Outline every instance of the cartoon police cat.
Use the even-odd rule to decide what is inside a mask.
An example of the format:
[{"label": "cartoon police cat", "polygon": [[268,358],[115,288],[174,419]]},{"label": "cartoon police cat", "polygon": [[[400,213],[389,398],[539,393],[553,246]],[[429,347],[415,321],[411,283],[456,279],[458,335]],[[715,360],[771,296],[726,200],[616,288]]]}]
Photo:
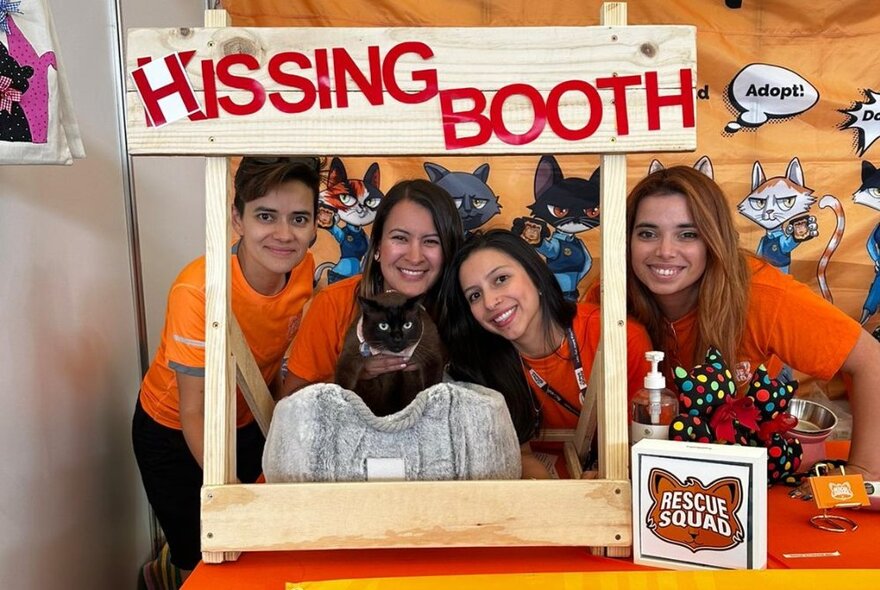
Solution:
[{"label": "cartoon police cat", "polygon": [[[860,321],[863,325],[877,312],[880,305],[880,223],[878,223],[870,234],[867,241],[866,246],[869,255],[874,264],[875,275],[863,305]],[[862,164],[861,176],[862,184],[853,194],[853,200],[855,204],[862,205],[880,212],[880,171],[871,163],[865,160]]]},{"label": "cartoon police cat", "polygon": [[441,165],[430,162],[425,162],[424,167],[431,182],[447,191],[455,203],[462,221],[466,237],[488,222],[492,217],[500,213],[501,206],[498,201],[498,197],[487,184],[489,172],[489,164],[485,163],[477,167],[473,173],[459,172],[451,172]]},{"label": "cartoon police cat", "polygon": [[[555,276],[567,299],[576,301],[579,297],[578,284],[589,272],[592,266],[592,258],[584,243],[575,235],[597,227],[600,222],[599,191],[599,167],[594,171],[589,180],[575,177],[565,178],[554,156],[546,155],[541,157],[535,173],[534,184],[535,202],[527,207],[532,211],[532,217],[514,219],[512,230],[534,246],[546,259],[548,267]],[[551,232],[548,225],[555,230]]]}]

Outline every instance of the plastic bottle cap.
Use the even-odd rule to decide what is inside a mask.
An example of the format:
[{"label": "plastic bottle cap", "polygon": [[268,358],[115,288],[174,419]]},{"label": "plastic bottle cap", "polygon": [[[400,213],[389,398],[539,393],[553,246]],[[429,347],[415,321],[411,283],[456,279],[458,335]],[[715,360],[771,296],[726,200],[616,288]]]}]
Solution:
[{"label": "plastic bottle cap", "polygon": [[649,390],[652,396],[656,390],[656,401],[659,401],[660,391],[666,387],[666,381],[665,377],[659,369],[659,362],[663,360],[665,355],[662,351],[649,351],[645,353],[645,357],[652,365],[651,369],[644,379],[644,385],[645,389]]}]

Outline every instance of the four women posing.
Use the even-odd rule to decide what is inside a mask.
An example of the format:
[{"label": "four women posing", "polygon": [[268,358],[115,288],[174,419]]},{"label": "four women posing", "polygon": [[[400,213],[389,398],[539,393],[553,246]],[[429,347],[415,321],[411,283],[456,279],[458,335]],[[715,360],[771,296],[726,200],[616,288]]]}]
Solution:
[{"label": "four women posing", "polygon": [[[461,221],[450,195],[425,179],[399,182],[388,193],[378,209],[362,274],[324,288],[315,297],[291,348],[286,381],[276,392],[280,398],[312,382],[331,381],[346,332],[356,313],[355,293],[369,295],[392,289],[413,296],[422,294],[450,352],[450,376],[492,387],[505,395],[524,453],[524,477],[547,477],[545,469],[531,458],[527,443],[542,428],[573,428],[582,405],[595,393],[585,390],[599,338],[599,309],[595,302],[567,303],[558,284],[534,249],[512,233],[497,229],[471,238],[463,247]],[[719,348],[741,382],[763,363],[775,377],[783,364],[826,381],[840,370],[852,377],[850,395],[854,418],[850,468],[880,479],[880,429],[870,427],[880,416],[880,344],[849,317],[798,282],[741,249],[728,203],[717,183],[692,168],[679,166],[649,174],[630,192],[627,205],[628,311],[637,322],[628,324],[628,374],[630,395],[640,388],[647,368],[643,353],[654,345],[667,353],[666,367],[698,365],[709,345]],[[188,327],[204,304],[203,263],[182,273],[169,298],[168,322],[160,350],[144,382],[135,419],[135,447],[150,499],[163,525],[176,518],[175,497],[167,495],[159,465],[152,468],[160,440],[175,440],[177,457],[188,450],[190,464],[173,467],[175,478],[186,477],[189,526],[173,561],[186,570],[198,559],[197,512],[202,445],[201,418],[204,327]],[[277,172],[238,170],[233,222],[241,238],[233,267],[233,307],[256,354],[262,337],[248,330],[261,325],[260,312],[245,312],[242,305],[289,299],[288,319],[297,315],[310,291],[311,259],[304,250],[315,234],[314,215],[317,190],[315,171],[289,165]],[[395,356],[380,355],[370,358],[371,374],[412,369]],[[263,354],[266,382],[275,379],[282,349]],[[258,458],[240,450],[238,466],[259,465]],[[239,407],[239,425],[244,428],[252,420],[246,408]],[[256,477],[256,472],[239,475],[246,481]],[[288,326],[269,327],[281,334]],[[243,166],[256,165],[246,157]]]}]

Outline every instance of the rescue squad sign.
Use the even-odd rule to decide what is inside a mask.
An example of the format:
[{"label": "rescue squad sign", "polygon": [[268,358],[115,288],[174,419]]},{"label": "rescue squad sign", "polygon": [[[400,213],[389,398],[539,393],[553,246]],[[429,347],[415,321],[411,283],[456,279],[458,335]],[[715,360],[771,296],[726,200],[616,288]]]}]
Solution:
[{"label": "rescue squad sign", "polygon": [[[629,27],[326,29],[136,29],[129,32],[129,128],[132,153],[162,153],[162,138],[189,153],[215,154],[230,153],[309,152],[308,143],[317,137],[337,155],[375,154],[377,141],[393,153],[604,153],[695,149],[695,30],[691,26]],[[331,47],[328,38],[339,39]]]},{"label": "rescue squad sign", "polygon": [[632,447],[633,487],[633,532],[634,562],[676,569],[763,569],[766,565],[767,520],[766,515],[766,448],[759,448],[644,439]]}]

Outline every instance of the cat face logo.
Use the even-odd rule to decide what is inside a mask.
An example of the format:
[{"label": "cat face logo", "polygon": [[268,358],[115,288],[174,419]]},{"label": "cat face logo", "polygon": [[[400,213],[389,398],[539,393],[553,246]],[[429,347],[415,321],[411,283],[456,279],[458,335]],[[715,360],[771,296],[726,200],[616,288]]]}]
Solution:
[{"label": "cat face logo", "polygon": [[646,519],[647,527],[661,540],[690,549],[694,553],[703,550],[721,551],[729,549],[743,542],[742,526],[736,514],[740,507],[743,494],[740,480],[730,477],[719,479],[706,486],[691,476],[683,484],[673,474],[661,469],[655,468],[650,471],[648,478],[650,495],[653,502]]},{"label": "cat face logo", "polygon": [[831,497],[836,500],[848,500],[854,497],[852,488],[849,482],[836,483],[832,482],[829,485]]}]

